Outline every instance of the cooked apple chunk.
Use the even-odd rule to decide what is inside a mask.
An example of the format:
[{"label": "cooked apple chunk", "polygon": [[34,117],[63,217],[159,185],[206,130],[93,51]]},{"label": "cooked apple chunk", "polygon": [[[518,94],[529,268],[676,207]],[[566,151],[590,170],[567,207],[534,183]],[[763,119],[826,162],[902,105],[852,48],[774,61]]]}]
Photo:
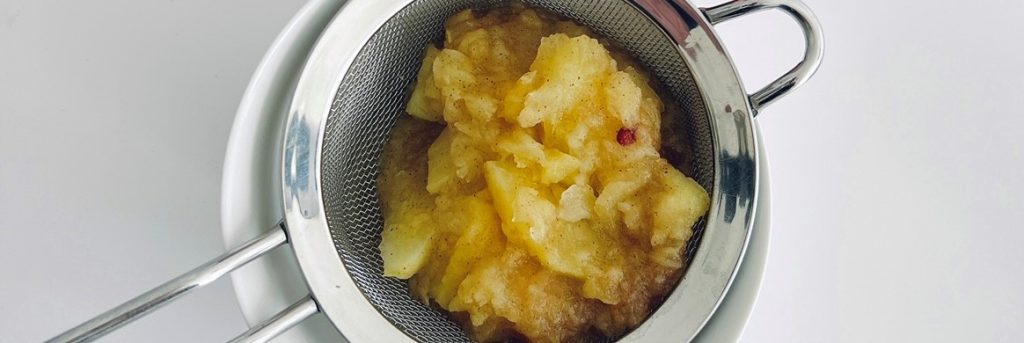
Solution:
[{"label": "cooked apple chunk", "polygon": [[639,325],[680,277],[684,262],[683,251],[701,217],[707,212],[711,201],[703,188],[662,157],[661,124],[667,108],[644,69],[585,27],[519,5],[485,12],[462,11],[448,20],[443,47],[428,46],[406,111],[411,115],[398,120],[384,154],[379,185],[384,222],[381,247],[385,275],[409,280],[411,294],[424,302],[452,313],[475,341],[522,339],[537,342],[577,341],[596,334],[614,338]]}]

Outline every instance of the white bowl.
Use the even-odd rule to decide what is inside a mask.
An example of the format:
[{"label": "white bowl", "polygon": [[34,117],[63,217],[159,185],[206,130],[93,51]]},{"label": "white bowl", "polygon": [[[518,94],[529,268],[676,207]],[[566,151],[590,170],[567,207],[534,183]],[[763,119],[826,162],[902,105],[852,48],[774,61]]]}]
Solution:
[{"label": "white bowl", "polygon": [[[230,136],[224,167],[222,190],[222,229],[226,247],[234,247],[263,232],[278,222],[283,215],[280,194],[280,145],[285,113],[299,70],[321,31],[343,5],[345,1],[313,0],[301,9],[279,35],[255,72],[239,106]],[[763,276],[769,241],[770,189],[765,149],[758,130],[761,165],[759,205],[749,246],[735,280],[718,310],[698,337],[696,341],[715,342],[731,342],[739,340],[755,303]],[[306,295],[308,291],[290,248],[285,247],[273,252],[234,272],[232,280],[242,313],[250,326],[258,324]],[[322,315],[316,315],[277,338],[274,342],[337,342],[345,340]]]}]

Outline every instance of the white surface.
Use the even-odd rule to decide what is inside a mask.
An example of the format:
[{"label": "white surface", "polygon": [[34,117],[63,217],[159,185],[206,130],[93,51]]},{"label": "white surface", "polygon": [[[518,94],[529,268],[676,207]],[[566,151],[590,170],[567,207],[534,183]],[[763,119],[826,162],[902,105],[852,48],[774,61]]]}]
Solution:
[{"label": "white surface", "polygon": [[[766,109],[758,120],[770,147],[773,187],[772,244],[763,289],[744,337],[753,342],[1024,342],[1024,276],[1019,266],[1024,257],[1022,224],[1024,151],[1020,138],[1024,127],[1024,49],[1024,2],[996,0],[960,1],[806,0],[825,28],[826,48],[824,65],[806,87]],[[764,14],[725,23],[719,29],[751,90],[783,72],[801,55],[802,43],[797,26],[783,14]],[[697,1],[705,6],[717,1]]]},{"label": "white surface", "polygon": [[[49,337],[193,267],[223,251],[220,232],[220,198],[221,170],[229,129],[243,91],[263,53],[304,1],[64,1],[4,0],[0,2],[0,235],[0,342],[37,342]],[[222,280],[109,336],[105,342],[214,342],[227,340],[246,328],[228,280]]]},{"label": "white surface", "polygon": [[[764,287],[744,339],[753,342],[862,342],[866,341],[1011,342],[1024,340],[1024,276],[1016,265],[1024,259],[1021,225],[1024,155],[1018,138],[1024,126],[1024,49],[1019,42],[1024,31],[1024,2],[996,0],[961,1],[808,1],[826,29],[826,61],[809,85],[765,110],[759,120],[770,146],[773,183],[773,237]],[[0,3],[0,230],[0,342],[38,341],[181,272],[221,251],[218,229],[220,169],[232,115],[255,65],[300,2],[188,1],[165,2],[107,1],[102,3],[7,0]],[[223,341],[244,328],[227,283],[222,281],[108,337],[111,342]],[[724,23],[720,31],[751,89],[784,72],[801,54],[798,28],[782,15],[765,14]]]}]

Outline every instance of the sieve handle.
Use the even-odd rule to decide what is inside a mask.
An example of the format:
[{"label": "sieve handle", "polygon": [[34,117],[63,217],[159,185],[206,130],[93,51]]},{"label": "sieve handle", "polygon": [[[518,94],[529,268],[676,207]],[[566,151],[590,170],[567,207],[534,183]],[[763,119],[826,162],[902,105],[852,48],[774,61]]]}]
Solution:
[{"label": "sieve handle", "polygon": [[803,60],[785,74],[760,90],[749,96],[750,102],[755,114],[761,109],[788,94],[798,87],[804,84],[817,70],[822,60],[824,46],[822,28],[811,10],[801,0],[735,0],[716,6],[702,9],[709,22],[713,25],[754,12],[769,9],[778,9],[787,13],[798,22],[804,33],[806,47]]},{"label": "sieve handle", "polygon": [[[284,228],[284,223],[280,222],[270,231],[186,273],[85,322],[47,341],[47,343],[68,343],[91,342],[110,332],[163,306],[200,287],[207,285],[220,277],[287,242],[287,238]],[[308,307],[302,307],[304,312]]]},{"label": "sieve handle", "polygon": [[319,311],[315,302],[311,297],[307,296],[295,303],[288,308],[280,312],[270,319],[254,327],[228,342],[229,343],[264,343],[284,332],[301,322],[305,319]]}]

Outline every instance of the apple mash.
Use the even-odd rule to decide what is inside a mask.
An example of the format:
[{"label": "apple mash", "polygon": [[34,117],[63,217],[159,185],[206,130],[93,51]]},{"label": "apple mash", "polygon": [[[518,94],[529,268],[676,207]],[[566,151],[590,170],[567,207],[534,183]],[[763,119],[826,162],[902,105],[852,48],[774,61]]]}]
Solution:
[{"label": "apple mash", "polygon": [[385,275],[408,280],[413,295],[426,303],[448,311],[478,341],[524,340],[550,342],[619,336],[640,324],[677,282],[683,266],[683,252],[695,224],[709,209],[709,197],[703,189],[660,155],[663,105],[646,73],[626,55],[611,51],[594,33],[581,26],[519,5],[483,12],[464,11],[448,19],[443,47],[428,46],[405,116],[399,120],[386,147],[379,182],[385,227],[380,247]]}]

